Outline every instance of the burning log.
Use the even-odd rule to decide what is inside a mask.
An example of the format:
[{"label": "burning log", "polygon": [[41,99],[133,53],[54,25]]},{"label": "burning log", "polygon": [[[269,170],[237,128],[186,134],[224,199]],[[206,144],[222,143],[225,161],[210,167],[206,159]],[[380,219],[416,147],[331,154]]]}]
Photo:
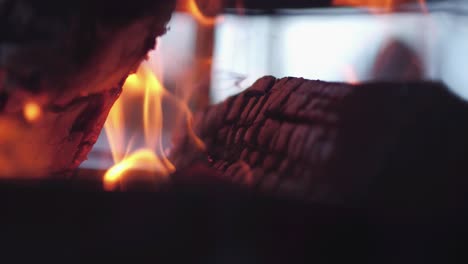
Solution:
[{"label": "burning log", "polygon": [[94,1],[82,0],[62,1],[56,0],[34,1],[7,0],[0,3],[0,176],[39,176],[75,168],[84,160],[99,134],[113,102],[118,98],[122,84],[130,72],[135,71],[150,49],[154,48],[156,37],[165,33],[167,24],[176,1],[151,1],[147,0],[125,1]]},{"label": "burning log", "polygon": [[206,144],[212,167],[220,171],[224,177],[236,183],[243,183],[257,190],[293,195],[317,201],[334,202],[371,200],[380,198],[407,201],[412,197],[431,193],[432,197],[439,197],[441,193],[449,193],[456,190],[460,183],[465,181],[457,176],[466,170],[468,159],[468,125],[466,121],[468,114],[468,105],[452,94],[441,83],[420,82],[398,83],[371,83],[354,86],[341,83],[332,83],[294,78],[276,79],[272,77],[263,77],[241,94],[231,97],[224,102],[210,107],[195,117],[195,131]]}]

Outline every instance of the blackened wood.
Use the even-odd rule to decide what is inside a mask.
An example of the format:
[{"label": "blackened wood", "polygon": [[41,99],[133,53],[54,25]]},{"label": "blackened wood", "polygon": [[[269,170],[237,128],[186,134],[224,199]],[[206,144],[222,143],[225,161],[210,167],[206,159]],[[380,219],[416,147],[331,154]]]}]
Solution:
[{"label": "blackened wood", "polygon": [[349,203],[375,200],[410,201],[417,202],[416,197],[421,196],[421,200],[432,199],[453,200],[461,191],[460,186],[465,182],[468,160],[468,105],[440,83],[422,82],[396,83],[371,83],[354,86],[341,83],[333,83],[295,78],[276,79],[272,77],[263,77],[241,94],[229,98],[223,103],[210,107],[196,117],[195,130],[205,142],[213,166],[234,182],[245,184],[258,190],[292,195],[308,199],[330,202]]},{"label": "blackened wood", "polygon": [[[165,33],[167,24],[176,1],[153,1],[147,0],[125,1],[95,1],[83,0],[61,1],[55,0],[33,1],[6,0],[0,2],[0,125],[7,127],[16,133],[0,135],[0,177],[41,176],[75,168],[86,158],[87,154],[97,139],[111,106],[118,97],[123,83],[128,74],[135,70],[150,50],[155,47],[156,37]],[[33,122],[27,122],[22,114],[24,105],[29,102],[34,102],[42,108],[42,115]]]},{"label": "blackened wood", "polygon": [[64,97],[61,101],[87,93],[99,92],[117,85],[128,72],[135,69],[150,49],[154,49],[156,37],[162,35],[166,30],[166,25],[171,15],[175,1],[151,1],[147,0],[127,1],[88,1],[73,0],[65,2],[56,0],[32,1],[7,0],[0,3],[0,68],[4,75],[3,89],[8,90],[20,88],[37,93],[46,90],[49,96],[57,102],[53,95]]}]

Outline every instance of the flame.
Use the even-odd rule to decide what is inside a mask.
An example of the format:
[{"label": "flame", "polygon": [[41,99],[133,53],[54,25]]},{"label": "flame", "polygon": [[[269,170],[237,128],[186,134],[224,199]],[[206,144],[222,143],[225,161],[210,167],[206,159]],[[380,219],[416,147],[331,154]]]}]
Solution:
[{"label": "flame", "polygon": [[419,7],[424,14],[428,12],[427,6],[425,0],[333,0],[332,4],[338,6],[351,6],[368,8],[374,12],[379,11],[386,12],[390,12],[396,9],[399,5],[409,3],[417,3]]},{"label": "flame", "polygon": [[[213,27],[217,22],[217,17],[215,16],[213,17],[205,15],[201,10],[196,0],[187,0],[186,7],[189,13],[195,18],[198,23],[204,26],[209,27]],[[219,4],[218,0],[216,3],[210,3],[210,5],[214,5]]]},{"label": "flame", "polygon": [[26,120],[30,122],[33,122],[39,119],[42,113],[41,107],[37,103],[33,102],[27,102],[24,106],[23,110],[23,114]]},{"label": "flame", "polygon": [[[115,164],[113,167],[108,170],[104,176],[104,186],[106,190],[111,190],[115,189],[124,176],[127,171],[134,169],[140,169],[146,171],[155,178],[164,179],[171,173],[175,171],[175,167],[167,158],[163,149],[162,138],[163,119],[162,114],[162,99],[167,93],[157,78],[145,64],[142,64],[136,74],[129,75],[123,87],[123,93],[112,109],[105,124],[105,129]],[[142,136],[137,133],[128,138],[125,133],[135,120],[134,114],[132,107],[136,105],[142,105],[142,129],[138,128],[135,130],[143,132],[144,146],[133,151],[135,143]],[[126,120],[125,117],[130,114],[132,117]]]},{"label": "flame", "polygon": [[[156,176],[164,178],[168,175],[168,169],[158,156],[150,149],[141,149],[134,152],[130,155],[109,169],[106,173],[104,177],[104,189],[109,191],[115,189],[127,172],[137,168],[142,169],[148,172],[154,172]],[[170,169],[174,169],[172,166]]]}]

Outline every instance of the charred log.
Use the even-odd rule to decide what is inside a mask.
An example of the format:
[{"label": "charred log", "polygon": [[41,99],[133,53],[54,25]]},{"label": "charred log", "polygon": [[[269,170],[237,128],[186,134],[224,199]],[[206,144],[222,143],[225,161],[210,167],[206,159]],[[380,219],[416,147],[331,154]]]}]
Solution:
[{"label": "charred log", "polygon": [[468,125],[466,121],[468,114],[468,105],[452,94],[443,84],[424,82],[402,83],[372,83],[355,86],[339,83],[331,83],[293,78],[276,79],[272,77],[263,77],[241,94],[231,97],[224,102],[210,107],[195,118],[195,131],[206,143],[212,166],[233,182],[246,184],[252,188],[273,193],[294,195],[303,198],[328,202],[359,201],[370,197],[408,201],[408,197],[430,193],[434,199],[455,190],[460,183],[465,182],[461,176],[465,174],[468,155]]},{"label": "charred log", "polygon": [[[150,1],[146,0],[128,1],[60,1],[56,0],[32,1],[7,0],[0,2],[0,124],[7,130],[16,132],[2,134],[0,138],[0,176],[43,175],[74,168],[81,163],[96,140],[112,104],[118,97],[123,82],[128,74],[136,68],[146,56],[147,52],[155,46],[156,37],[165,33],[167,24],[176,1]],[[22,116],[24,105],[29,102],[33,102],[41,107],[42,113],[39,119],[28,123]]]}]

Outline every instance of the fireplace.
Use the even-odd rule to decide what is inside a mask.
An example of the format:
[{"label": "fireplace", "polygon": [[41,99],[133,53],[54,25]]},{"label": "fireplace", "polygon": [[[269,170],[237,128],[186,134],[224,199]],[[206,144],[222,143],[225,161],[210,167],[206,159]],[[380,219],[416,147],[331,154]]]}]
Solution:
[{"label": "fireplace", "polygon": [[186,260],[209,263],[302,263],[306,262],[337,263],[348,260],[372,263],[432,263],[460,256],[465,239],[464,216],[468,155],[468,108],[465,70],[468,39],[466,17],[467,5],[461,1],[398,0],[256,1],[189,0],[173,1],[71,1],[68,5],[55,0],[40,2],[11,0],[0,4],[1,21],[0,56],[0,194],[3,198],[2,239],[8,247],[5,258],[23,262],[37,259],[61,262],[114,261],[146,262]]}]

